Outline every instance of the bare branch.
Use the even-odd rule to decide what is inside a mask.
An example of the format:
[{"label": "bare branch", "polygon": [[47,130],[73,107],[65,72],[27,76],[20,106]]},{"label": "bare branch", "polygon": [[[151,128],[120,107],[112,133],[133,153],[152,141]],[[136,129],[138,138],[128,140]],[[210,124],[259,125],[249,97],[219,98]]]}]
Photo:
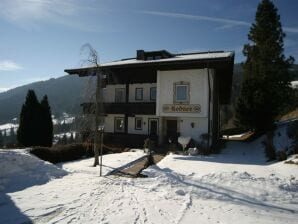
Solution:
[{"label": "bare branch", "polygon": [[92,65],[98,67],[99,67],[99,59],[97,51],[90,45],[92,44],[86,43],[81,47],[81,55],[86,59],[84,59],[82,64],[85,65]]}]

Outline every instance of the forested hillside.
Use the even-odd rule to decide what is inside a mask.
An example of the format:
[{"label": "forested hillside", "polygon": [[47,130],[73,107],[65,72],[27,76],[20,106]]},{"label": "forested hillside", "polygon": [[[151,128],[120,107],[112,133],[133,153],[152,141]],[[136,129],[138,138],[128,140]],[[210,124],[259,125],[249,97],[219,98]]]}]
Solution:
[{"label": "forested hillside", "polygon": [[88,80],[87,78],[80,78],[77,76],[64,76],[59,78],[53,79],[55,78],[45,81],[35,82],[30,84],[18,87],[10,90],[6,92],[0,93],[0,124],[7,122],[13,118],[18,117],[21,109],[22,104],[24,103],[25,99],[28,89],[32,89],[36,92],[37,96],[40,100],[43,95],[48,95],[49,102],[51,107],[52,113],[58,117],[64,112],[71,114],[77,114],[80,110],[80,104],[82,103],[88,84],[86,84]]}]

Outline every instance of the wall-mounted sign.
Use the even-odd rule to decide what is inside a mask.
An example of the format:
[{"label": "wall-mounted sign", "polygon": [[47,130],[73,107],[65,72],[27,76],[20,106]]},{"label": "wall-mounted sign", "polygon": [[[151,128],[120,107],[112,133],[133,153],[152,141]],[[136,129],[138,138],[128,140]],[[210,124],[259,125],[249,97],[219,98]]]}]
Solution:
[{"label": "wall-mounted sign", "polygon": [[190,104],[186,105],[180,104],[164,104],[162,108],[164,113],[200,113],[201,111],[201,106],[198,104]]}]

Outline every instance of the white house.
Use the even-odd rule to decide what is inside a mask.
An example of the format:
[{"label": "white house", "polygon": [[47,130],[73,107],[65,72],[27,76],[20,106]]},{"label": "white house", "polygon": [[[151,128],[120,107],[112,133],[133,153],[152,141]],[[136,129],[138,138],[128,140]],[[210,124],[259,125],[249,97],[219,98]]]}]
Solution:
[{"label": "white house", "polygon": [[[77,74],[81,76],[88,76],[98,74],[105,74],[106,84],[102,91],[103,95],[103,108],[102,112],[105,116],[105,141],[111,141],[124,142],[131,145],[143,144],[144,139],[150,136],[161,144],[169,140],[176,141],[178,136],[187,136],[198,142],[202,135],[209,136],[211,146],[216,144],[219,137],[220,105],[229,103],[232,81],[234,58],[234,52],[203,52],[184,54],[172,54],[165,50],[153,51],[138,50],[136,58],[124,59],[118,61],[102,64],[97,67],[92,67],[64,70],[70,74]],[[86,102],[83,107],[85,113],[92,113],[92,103]]]}]

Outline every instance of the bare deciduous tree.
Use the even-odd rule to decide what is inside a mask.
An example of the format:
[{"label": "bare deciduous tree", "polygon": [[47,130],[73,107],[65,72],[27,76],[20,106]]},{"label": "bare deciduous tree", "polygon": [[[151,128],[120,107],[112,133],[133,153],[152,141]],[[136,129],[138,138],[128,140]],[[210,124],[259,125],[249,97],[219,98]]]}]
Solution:
[{"label": "bare deciduous tree", "polygon": [[102,97],[101,84],[103,76],[99,69],[99,60],[97,51],[96,51],[89,43],[85,44],[81,47],[81,52],[84,53],[88,52],[87,53],[87,59],[86,57],[85,62],[89,65],[94,66],[94,69],[89,70],[93,73],[92,76],[96,76],[96,86],[95,97],[93,97],[95,102],[94,105],[95,105],[94,112],[94,121],[95,123],[94,128],[94,132],[93,136],[94,142],[93,148],[94,152],[94,162],[93,166],[95,167],[95,166],[99,165],[99,148],[101,147],[102,141],[99,134],[99,128],[100,124],[102,121],[102,119],[100,119],[100,109],[102,102]]}]

